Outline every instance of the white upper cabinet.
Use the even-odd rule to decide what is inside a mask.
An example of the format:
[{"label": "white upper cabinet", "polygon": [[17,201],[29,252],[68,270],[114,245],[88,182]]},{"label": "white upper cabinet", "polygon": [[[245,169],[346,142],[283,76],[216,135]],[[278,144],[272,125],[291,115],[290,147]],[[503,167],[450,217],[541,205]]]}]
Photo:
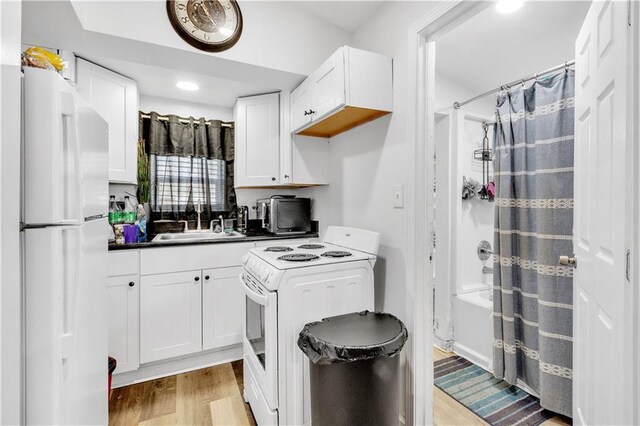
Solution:
[{"label": "white upper cabinet", "polygon": [[393,102],[393,78],[392,59],[382,55],[346,46],[339,49],[313,73],[292,93],[291,112],[291,128],[295,134],[327,138],[392,112]]},{"label": "white upper cabinet", "polygon": [[312,103],[312,108],[310,112],[312,120],[320,120],[338,108],[345,104],[345,85],[344,60],[343,49],[337,51],[318,68],[309,78],[310,82]]},{"label": "white upper cabinet", "polygon": [[311,121],[312,101],[311,97],[310,82],[306,80],[291,93],[290,98],[291,112],[290,117],[291,129],[298,129],[303,127]]},{"label": "white upper cabinet", "polygon": [[109,123],[109,182],[124,183],[137,184],[137,151],[138,129],[138,92],[136,82],[119,74],[82,59],[78,58],[76,65],[76,79],[82,93],[97,112]]},{"label": "white upper cabinet", "polygon": [[235,128],[235,187],[304,187],[328,184],[325,171],[328,165],[328,144],[326,140],[301,137],[294,139],[291,133],[291,125],[290,103],[297,102],[302,105],[311,100],[309,91],[306,95],[302,90],[296,94],[285,92],[241,98],[236,103],[234,110]]},{"label": "white upper cabinet", "polygon": [[236,151],[235,162],[236,167],[235,186],[252,187],[280,184],[280,97],[278,93],[269,94],[242,98],[238,99],[234,108],[235,134],[235,147]]}]

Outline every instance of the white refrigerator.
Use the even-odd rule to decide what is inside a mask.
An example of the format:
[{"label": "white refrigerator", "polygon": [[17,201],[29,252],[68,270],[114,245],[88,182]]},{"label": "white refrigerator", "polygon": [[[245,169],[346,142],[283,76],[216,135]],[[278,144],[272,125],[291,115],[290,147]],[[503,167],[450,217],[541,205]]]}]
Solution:
[{"label": "white refrigerator", "polygon": [[23,83],[22,199],[22,260],[24,291],[25,355],[25,404],[27,424],[79,424],[88,425],[108,423],[108,385],[106,293],[108,224],[108,124],[84,100],[69,83],[53,71],[25,68]]}]

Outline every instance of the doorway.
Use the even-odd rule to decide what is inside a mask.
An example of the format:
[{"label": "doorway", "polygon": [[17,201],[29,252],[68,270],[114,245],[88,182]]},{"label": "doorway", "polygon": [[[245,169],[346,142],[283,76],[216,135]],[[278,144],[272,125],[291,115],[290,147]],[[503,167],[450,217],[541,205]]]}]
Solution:
[{"label": "doorway", "polygon": [[[482,331],[467,333],[480,341],[456,342],[456,335],[463,339],[470,326],[458,325],[456,334],[455,305],[472,299],[474,309],[483,305],[481,294],[472,298],[471,293],[481,293],[492,282],[486,276],[491,266],[476,257],[480,240],[471,244],[463,240],[477,239],[485,225],[489,230],[488,238],[480,241],[493,242],[492,207],[480,202],[462,207],[461,194],[462,168],[472,177],[480,170],[464,149],[480,150],[483,137],[482,123],[495,114],[494,108],[495,98],[485,98],[467,105],[456,112],[452,106],[453,101],[462,101],[490,89],[573,59],[575,41],[589,7],[589,3],[559,2],[524,5],[529,18],[541,12],[547,16],[563,17],[563,7],[578,7],[580,11],[573,10],[572,17],[577,17],[571,30],[566,29],[569,24],[566,16],[558,26],[564,28],[565,38],[562,43],[550,37],[552,46],[544,52],[544,43],[538,40],[536,45],[526,46],[527,40],[519,40],[521,50],[536,52],[532,57],[539,61],[519,60],[513,67],[507,62],[490,61],[490,54],[476,61],[464,48],[480,51],[501,44],[477,45],[478,27],[499,28],[505,25],[491,25],[486,18],[494,10],[487,5],[479,7],[458,2],[435,11],[414,26],[410,40],[415,69],[419,72],[413,89],[418,94],[414,108],[417,124],[410,134],[416,141],[426,141],[424,148],[418,142],[414,146],[417,164],[413,169],[416,218],[412,218],[411,228],[418,237],[411,241],[415,262],[412,266],[417,282],[432,282],[434,287],[426,286],[420,296],[420,285],[415,286],[417,299],[412,303],[417,333],[422,329],[425,334],[423,341],[418,335],[413,353],[416,377],[427,377],[423,387],[418,378],[413,385],[415,422],[419,423],[423,409],[426,424],[432,411],[431,398],[420,399],[432,393],[433,371],[429,371],[432,354],[420,353],[421,347],[430,351],[434,342],[447,352],[462,353],[468,358],[478,355],[471,363],[491,370],[491,344],[487,355],[486,339],[480,339]],[[455,48],[455,55],[446,56],[447,38],[455,40],[457,31],[463,33],[466,25],[475,29],[468,32],[477,36],[465,43],[450,42]],[[483,75],[495,78],[496,83],[470,87],[468,75]],[[469,142],[470,146],[450,146],[453,139]],[[452,69],[459,70],[460,77],[445,71],[448,60]],[[550,29],[541,27],[543,42]],[[420,259],[432,258],[428,265],[420,265]],[[484,321],[490,324],[491,311],[487,310]],[[431,197],[432,181],[436,193]],[[473,312],[465,311],[467,317],[473,317]],[[424,370],[420,370],[421,361],[425,361]],[[465,231],[470,222],[473,228]],[[543,49],[543,55],[535,49]],[[479,278],[473,278],[472,270]],[[421,315],[421,308],[427,312]]]}]

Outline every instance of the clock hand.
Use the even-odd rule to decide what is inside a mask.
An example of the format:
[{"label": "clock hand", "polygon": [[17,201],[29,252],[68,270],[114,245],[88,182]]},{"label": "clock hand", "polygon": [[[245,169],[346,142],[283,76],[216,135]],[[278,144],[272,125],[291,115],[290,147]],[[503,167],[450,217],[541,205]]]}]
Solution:
[{"label": "clock hand", "polygon": [[216,31],[219,31],[219,28],[212,17],[207,9],[204,5],[204,3],[203,1],[200,5],[200,6],[203,10],[207,16],[210,20],[212,24],[216,27]]}]

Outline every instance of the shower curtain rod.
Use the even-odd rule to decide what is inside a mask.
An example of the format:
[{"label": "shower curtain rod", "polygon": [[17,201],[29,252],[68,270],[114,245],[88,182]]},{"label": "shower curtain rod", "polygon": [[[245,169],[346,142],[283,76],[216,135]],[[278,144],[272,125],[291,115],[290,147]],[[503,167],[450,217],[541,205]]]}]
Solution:
[{"label": "shower curtain rod", "polygon": [[453,105],[454,109],[460,109],[464,105],[468,104],[484,97],[506,89],[508,89],[518,84],[523,84],[528,81],[532,80],[536,80],[540,77],[564,68],[567,69],[571,66],[575,64],[575,60],[571,60],[543,71],[527,77],[516,80],[492,90],[488,91],[462,102],[454,102]]}]

